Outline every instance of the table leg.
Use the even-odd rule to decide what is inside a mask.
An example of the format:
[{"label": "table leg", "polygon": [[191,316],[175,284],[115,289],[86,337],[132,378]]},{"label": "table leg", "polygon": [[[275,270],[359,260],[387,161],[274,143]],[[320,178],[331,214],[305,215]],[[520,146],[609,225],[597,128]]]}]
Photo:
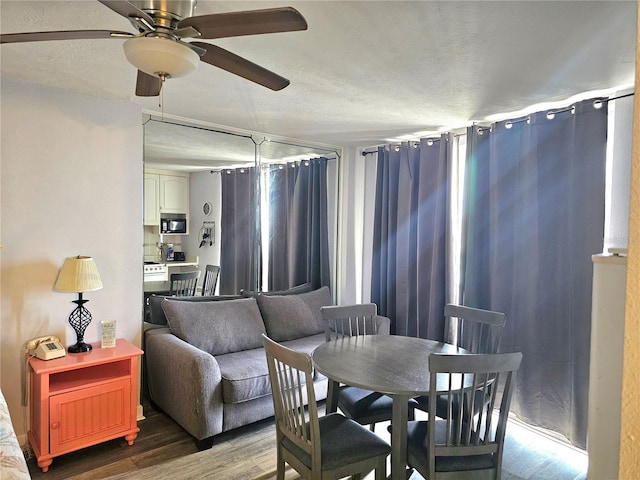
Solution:
[{"label": "table leg", "polygon": [[391,445],[392,449],[391,456],[391,478],[394,480],[406,480],[407,440],[408,403],[409,397],[405,395],[393,395],[392,427],[391,432]]},{"label": "table leg", "polygon": [[326,401],[325,408],[325,414],[334,413],[337,411],[338,401],[339,387],[339,383],[329,378],[328,381],[328,388]]}]

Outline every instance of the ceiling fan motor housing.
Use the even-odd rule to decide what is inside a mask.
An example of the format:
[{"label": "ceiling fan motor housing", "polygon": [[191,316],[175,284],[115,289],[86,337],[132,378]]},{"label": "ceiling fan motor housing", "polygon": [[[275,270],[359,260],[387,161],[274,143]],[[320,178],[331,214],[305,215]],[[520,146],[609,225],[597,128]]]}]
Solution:
[{"label": "ceiling fan motor housing", "polygon": [[176,27],[178,22],[185,18],[193,16],[196,8],[197,0],[132,0],[131,3],[150,15],[154,20],[157,27],[168,28],[172,29]]}]

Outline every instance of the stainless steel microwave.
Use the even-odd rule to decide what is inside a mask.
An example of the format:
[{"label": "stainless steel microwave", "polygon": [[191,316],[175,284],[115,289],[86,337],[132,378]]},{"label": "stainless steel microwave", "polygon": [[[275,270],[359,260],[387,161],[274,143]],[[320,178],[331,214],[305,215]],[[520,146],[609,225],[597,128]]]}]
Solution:
[{"label": "stainless steel microwave", "polygon": [[185,214],[162,214],[160,222],[160,234],[187,234],[187,220]]}]

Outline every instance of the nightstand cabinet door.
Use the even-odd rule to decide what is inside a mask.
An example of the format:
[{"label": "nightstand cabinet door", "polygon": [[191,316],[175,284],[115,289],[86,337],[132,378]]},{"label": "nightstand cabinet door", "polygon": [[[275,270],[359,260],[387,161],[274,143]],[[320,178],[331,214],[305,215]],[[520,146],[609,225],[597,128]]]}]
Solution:
[{"label": "nightstand cabinet door", "polygon": [[50,452],[53,456],[76,450],[85,446],[121,436],[123,432],[131,428],[131,383],[128,379],[111,382],[103,385],[92,387],[52,396],[50,398]]}]

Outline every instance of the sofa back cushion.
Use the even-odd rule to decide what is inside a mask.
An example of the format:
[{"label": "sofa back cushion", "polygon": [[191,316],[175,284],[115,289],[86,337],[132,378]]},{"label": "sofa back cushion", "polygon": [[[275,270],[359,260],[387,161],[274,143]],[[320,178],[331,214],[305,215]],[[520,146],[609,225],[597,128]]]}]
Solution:
[{"label": "sofa back cushion", "polygon": [[261,295],[256,298],[263,318],[267,334],[272,339],[279,342],[295,339],[324,332],[324,326],[319,307],[333,304],[329,288],[325,286],[310,292],[293,295],[277,296]]},{"label": "sofa back cushion", "polygon": [[181,297],[158,295],[154,294],[149,296],[148,301],[147,315],[145,317],[146,322],[159,325],[167,325],[167,320],[163,309],[162,308],[162,303],[165,298],[170,298],[177,301],[188,302],[202,302],[223,301],[242,298],[244,298],[238,295],[214,296],[187,296]]},{"label": "sofa back cushion", "polygon": [[251,298],[209,302],[184,302],[167,298],[161,303],[172,333],[184,341],[212,355],[219,355],[262,347],[261,333],[265,333],[264,324],[255,299]]}]

